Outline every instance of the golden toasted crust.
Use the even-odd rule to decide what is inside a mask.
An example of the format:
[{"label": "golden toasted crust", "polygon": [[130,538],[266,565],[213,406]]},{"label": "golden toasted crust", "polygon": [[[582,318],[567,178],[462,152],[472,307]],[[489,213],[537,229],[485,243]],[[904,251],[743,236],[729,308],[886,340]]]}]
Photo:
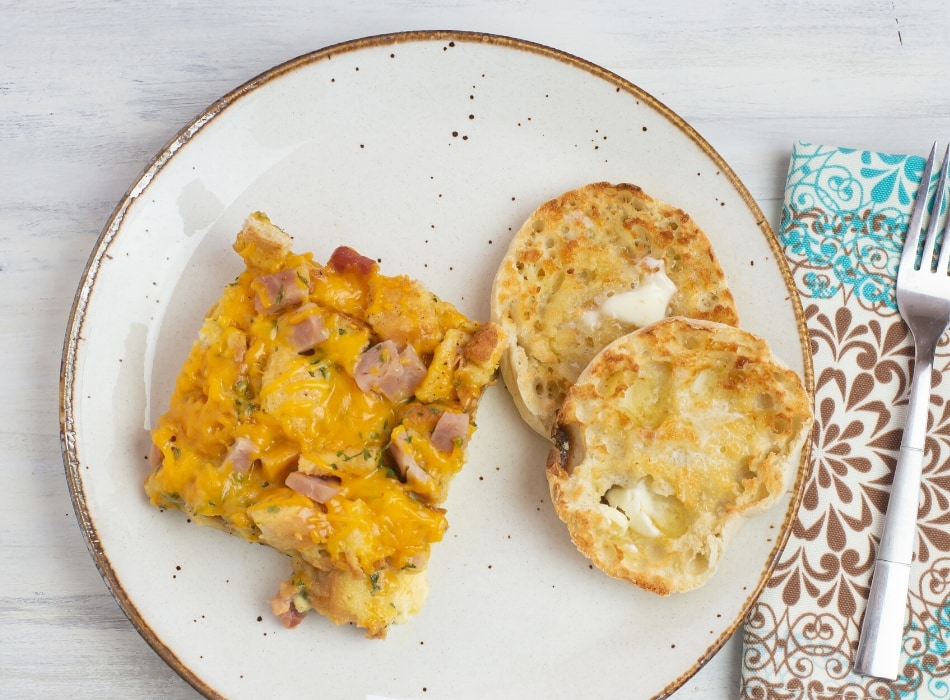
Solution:
[{"label": "golden toasted crust", "polygon": [[595,354],[614,339],[645,324],[601,313],[608,298],[639,288],[661,260],[666,276],[675,286],[664,315],[680,315],[738,325],[738,315],[723,272],[706,236],[686,212],[653,198],[634,185],[599,182],[566,193],[541,205],[525,222],[512,241],[494,279],[491,302],[492,320],[500,324],[510,340],[501,365],[504,380],[526,422],[539,433],[548,437],[555,414],[568,388]]},{"label": "golden toasted crust", "polygon": [[233,248],[246,262],[250,266],[269,272],[278,269],[291,251],[292,239],[287,233],[273,224],[263,212],[254,212],[247,217],[241,230],[237,235]]},{"label": "golden toasted crust", "polygon": [[672,317],[619,338],[597,355],[568,392],[554,427],[555,444],[548,458],[547,475],[554,505],[579,550],[605,572],[659,594],[686,591],[704,584],[713,574],[728,541],[743,519],[773,505],[789,488],[795,476],[801,448],[812,424],[811,401],[798,375],[773,357],[764,339],[726,324]]},{"label": "golden toasted crust", "polygon": [[425,570],[406,569],[382,572],[373,578],[347,570],[334,569],[323,571],[315,568],[298,557],[293,558],[293,576],[281,585],[281,592],[270,602],[276,614],[280,614],[282,605],[292,603],[299,614],[313,608],[336,625],[353,624],[364,630],[367,638],[385,639],[390,625],[404,623],[423,608],[428,592],[428,584]]}]

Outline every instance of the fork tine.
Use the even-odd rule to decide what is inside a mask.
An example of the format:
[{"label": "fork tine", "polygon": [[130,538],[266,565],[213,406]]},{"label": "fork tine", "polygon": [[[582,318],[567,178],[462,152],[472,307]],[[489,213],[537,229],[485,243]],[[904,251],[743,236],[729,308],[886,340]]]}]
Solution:
[{"label": "fork tine", "polygon": [[[948,206],[948,213],[945,222],[938,261],[936,269],[938,273],[948,274],[948,264],[950,264],[950,206]],[[947,152],[945,156],[945,169],[946,167],[946,162],[950,157],[950,145],[948,145]],[[940,194],[942,199],[945,190],[941,189]]]},{"label": "fork tine", "polygon": [[939,221],[950,162],[950,147],[949,145],[943,161],[933,200],[933,207],[928,224],[920,266],[920,270],[929,271],[933,270],[934,262],[933,258],[936,242]]},{"label": "fork tine", "polygon": [[932,179],[936,150],[936,141],[932,148],[922,174],[910,220],[907,228],[899,266],[899,270],[909,271],[916,268],[916,261],[923,214],[926,209],[930,184]]}]

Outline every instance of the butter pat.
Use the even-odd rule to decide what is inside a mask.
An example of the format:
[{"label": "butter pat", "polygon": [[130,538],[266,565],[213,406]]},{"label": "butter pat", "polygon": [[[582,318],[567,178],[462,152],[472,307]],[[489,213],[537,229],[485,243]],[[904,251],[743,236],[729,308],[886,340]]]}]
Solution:
[{"label": "butter pat", "polygon": [[631,290],[614,294],[601,303],[599,307],[582,312],[581,320],[590,328],[595,328],[606,318],[611,318],[626,324],[643,327],[665,318],[670,301],[677,288],[665,271],[664,261],[648,257],[641,260],[640,264],[644,272],[637,287]]},{"label": "butter pat", "polygon": [[646,258],[641,262],[649,271],[643,275],[637,288],[611,296],[602,304],[600,310],[603,315],[640,327],[649,325],[664,318],[671,299],[677,288],[666,274],[663,261]]},{"label": "butter pat", "polygon": [[645,484],[643,479],[631,487],[614,486],[606,492],[605,499],[608,505],[622,512],[628,519],[630,528],[647,537],[657,537],[662,534],[651,516],[655,496]]},{"label": "butter pat", "polygon": [[662,537],[677,538],[686,531],[688,517],[682,505],[675,497],[663,495],[652,490],[648,483],[649,479],[642,479],[632,486],[626,487],[617,485],[610,488],[604,495],[604,499],[617,515],[626,516],[628,528],[645,537],[651,538]]}]

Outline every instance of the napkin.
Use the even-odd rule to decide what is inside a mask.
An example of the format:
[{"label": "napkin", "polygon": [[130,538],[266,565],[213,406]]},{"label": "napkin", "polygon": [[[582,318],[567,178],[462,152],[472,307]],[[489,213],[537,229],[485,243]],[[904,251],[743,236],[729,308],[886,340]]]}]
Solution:
[{"label": "napkin", "polygon": [[895,298],[896,271],[905,232],[925,161],[918,155],[889,154],[797,142],[793,147],[780,224],[776,232],[801,299],[814,362],[816,423],[802,502],[790,536],[766,587],[744,621],[740,696],[746,700],[950,698],[950,376],[943,376],[950,363],[945,337],[937,356],[918,523],[918,536],[908,601],[900,674],[896,682],[870,678],[851,671],[907,408],[913,361],[912,339],[898,313]]}]

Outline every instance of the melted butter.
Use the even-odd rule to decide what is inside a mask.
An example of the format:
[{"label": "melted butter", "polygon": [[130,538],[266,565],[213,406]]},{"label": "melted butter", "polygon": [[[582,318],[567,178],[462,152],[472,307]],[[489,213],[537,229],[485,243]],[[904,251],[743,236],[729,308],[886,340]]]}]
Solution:
[{"label": "melted butter", "polygon": [[606,492],[605,499],[610,506],[621,511],[628,518],[628,526],[645,537],[657,537],[662,534],[651,516],[653,495],[642,480],[632,487],[626,487],[614,486]]},{"label": "melted butter", "polygon": [[663,261],[647,257],[640,261],[640,266],[644,271],[636,288],[628,291],[616,293],[610,296],[597,307],[582,311],[580,319],[588,328],[594,329],[606,319],[612,319],[638,327],[643,327],[665,318],[670,301],[677,288],[666,273]]},{"label": "melted butter", "polygon": [[605,493],[604,497],[608,505],[626,516],[628,527],[644,537],[653,538],[662,536],[677,537],[683,534],[687,528],[687,518],[683,506],[675,498],[656,493],[650,489],[646,479],[642,479],[631,487],[614,486]]},{"label": "melted butter", "polygon": [[615,294],[604,301],[600,308],[600,313],[605,316],[640,327],[648,325],[664,318],[671,299],[677,288],[666,274],[662,261],[657,261],[659,264],[642,277],[638,286],[630,291]]}]

